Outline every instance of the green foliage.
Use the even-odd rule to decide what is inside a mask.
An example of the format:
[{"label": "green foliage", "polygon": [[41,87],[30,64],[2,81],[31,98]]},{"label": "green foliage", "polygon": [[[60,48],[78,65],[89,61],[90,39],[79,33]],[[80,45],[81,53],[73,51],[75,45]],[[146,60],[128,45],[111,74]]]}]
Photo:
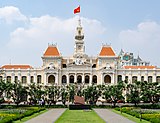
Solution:
[{"label": "green foliage", "polygon": [[115,108],[115,110],[120,111],[120,110],[124,113],[126,113],[135,117],[140,118],[141,113],[142,115],[142,119],[149,121],[152,123],[159,123],[160,121],[160,114],[154,111],[150,110],[142,109],[131,107],[123,107],[122,109],[118,108]]},{"label": "green foliage", "polygon": [[[25,107],[26,108],[11,109],[13,110],[9,109],[11,110],[7,110],[6,109],[5,114],[9,114],[7,116],[3,117],[0,121],[0,123],[12,123],[12,121],[20,120],[21,119],[25,117],[33,115],[35,113],[39,112],[43,110],[45,110],[45,108],[30,107]],[[0,111],[1,114],[3,112],[1,111]]]}]

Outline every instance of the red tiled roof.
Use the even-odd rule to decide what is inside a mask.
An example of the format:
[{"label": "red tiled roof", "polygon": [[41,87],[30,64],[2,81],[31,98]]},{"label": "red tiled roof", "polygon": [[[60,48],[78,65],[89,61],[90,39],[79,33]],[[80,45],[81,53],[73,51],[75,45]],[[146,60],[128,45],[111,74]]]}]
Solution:
[{"label": "red tiled roof", "polygon": [[100,56],[115,56],[115,54],[112,48],[113,47],[107,46],[103,46],[99,55]]},{"label": "red tiled roof", "polygon": [[45,50],[44,56],[60,56],[60,54],[56,46],[49,46],[46,51]]},{"label": "red tiled roof", "polygon": [[4,69],[24,69],[33,68],[29,65],[5,65],[0,68]]},{"label": "red tiled roof", "polygon": [[153,69],[157,67],[155,66],[124,66],[125,69],[131,69],[129,68],[134,69]]}]

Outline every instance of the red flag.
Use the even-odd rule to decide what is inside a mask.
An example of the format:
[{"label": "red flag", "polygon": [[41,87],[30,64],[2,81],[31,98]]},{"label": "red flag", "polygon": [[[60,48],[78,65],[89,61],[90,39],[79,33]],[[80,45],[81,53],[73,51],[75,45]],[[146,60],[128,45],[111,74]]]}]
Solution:
[{"label": "red flag", "polygon": [[75,9],[74,10],[74,14],[79,13],[80,13],[80,6],[79,6]]}]

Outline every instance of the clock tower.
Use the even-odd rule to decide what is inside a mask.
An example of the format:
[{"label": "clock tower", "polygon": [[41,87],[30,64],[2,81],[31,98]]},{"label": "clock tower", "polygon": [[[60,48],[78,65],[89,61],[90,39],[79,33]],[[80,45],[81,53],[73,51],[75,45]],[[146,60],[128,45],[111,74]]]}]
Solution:
[{"label": "clock tower", "polygon": [[73,54],[74,61],[76,65],[83,65],[86,59],[87,54],[86,56],[85,51],[84,40],[83,42],[84,37],[83,30],[81,24],[81,20],[79,19],[78,27],[76,29],[75,41],[74,52],[74,56]]},{"label": "clock tower", "polygon": [[79,23],[77,29],[76,28],[75,42],[74,52],[74,56],[80,55],[84,55],[85,54],[85,50],[84,41],[83,42],[84,37],[83,30],[81,25],[81,21],[79,18]]}]

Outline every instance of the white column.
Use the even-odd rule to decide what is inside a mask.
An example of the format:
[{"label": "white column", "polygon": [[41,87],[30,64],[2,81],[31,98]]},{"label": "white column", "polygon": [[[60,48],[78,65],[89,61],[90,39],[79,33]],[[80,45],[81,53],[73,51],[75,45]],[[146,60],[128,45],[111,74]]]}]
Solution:
[{"label": "white column", "polygon": [[122,74],[122,81],[125,81],[125,74]]},{"label": "white column", "polygon": [[11,78],[11,83],[14,83],[15,81],[15,75],[16,74],[12,73]]},{"label": "white column", "polygon": [[27,73],[27,84],[30,84],[30,78],[31,78],[29,73],[28,75]]},{"label": "white column", "polygon": [[113,80],[115,80],[115,76],[114,73],[111,77],[111,83],[116,84],[116,81]]},{"label": "white column", "polygon": [[141,75],[138,75],[137,81],[141,81]]},{"label": "white column", "polygon": [[21,73],[18,73],[18,81],[21,82]]},{"label": "white column", "polygon": [[44,80],[43,78],[44,82],[44,86],[48,85],[47,84],[47,78],[46,80],[47,76],[45,72],[44,76]]},{"label": "white column", "polygon": [[34,83],[37,84],[37,75],[38,74],[34,73]]},{"label": "white column", "polygon": [[153,75],[153,79],[152,82],[156,82],[156,73],[154,71]]},{"label": "white column", "polygon": [[132,75],[133,74],[129,73],[128,80],[131,85],[132,82]]},{"label": "white column", "polygon": [[74,83],[77,82],[77,74],[75,72],[74,79]]},{"label": "white column", "polygon": [[69,86],[69,74],[67,74],[67,83]]},{"label": "white column", "polygon": [[89,85],[92,85],[92,74],[90,74],[90,80]]},{"label": "white column", "polygon": [[148,83],[148,74],[146,70],[144,76],[144,81],[147,81]]},{"label": "white column", "polygon": [[84,72],[82,75],[82,83],[84,83],[85,79],[84,80],[85,76],[84,78]]},{"label": "white column", "polygon": [[55,82],[58,86],[58,73],[56,73],[55,78]]},{"label": "white column", "polygon": [[[101,80],[101,84],[102,86],[104,82],[103,81],[103,73],[101,73],[101,78],[100,82]],[[96,78],[98,79],[98,77]],[[99,80],[97,80],[97,81],[98,81]],[[97,82],[97,84],[98,84],[98,83]]]}]

